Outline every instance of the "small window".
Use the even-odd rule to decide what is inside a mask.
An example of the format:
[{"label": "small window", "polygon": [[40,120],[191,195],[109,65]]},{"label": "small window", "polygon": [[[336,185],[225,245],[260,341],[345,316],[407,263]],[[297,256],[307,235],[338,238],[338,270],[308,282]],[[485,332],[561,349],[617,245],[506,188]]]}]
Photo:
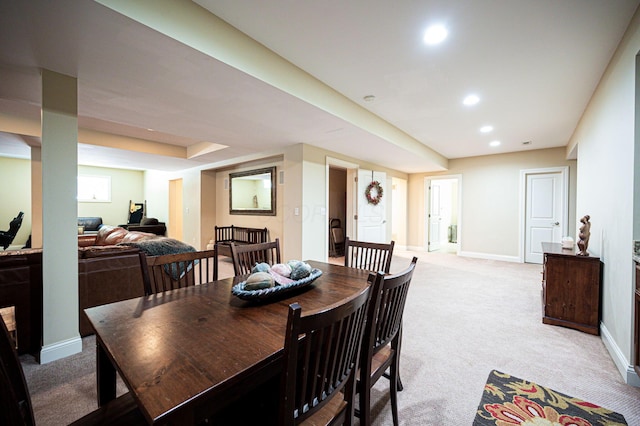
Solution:
[{"label": "small window", "polygon": [[108,176],[96,176],[78,175],[78,189],[77,198],[79,202],[111,202],[111,178]]}]

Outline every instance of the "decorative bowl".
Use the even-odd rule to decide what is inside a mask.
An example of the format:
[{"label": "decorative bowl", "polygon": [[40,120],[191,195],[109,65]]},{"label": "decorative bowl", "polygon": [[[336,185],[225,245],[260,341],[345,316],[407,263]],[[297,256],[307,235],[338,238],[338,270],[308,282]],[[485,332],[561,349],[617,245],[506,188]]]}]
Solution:
[{"label": "decorative bowl", "polygon": [[244,300],[262,300],[267,299],[299,289],[309,285],[319,277],[322,275],[322,271],[316,268],[313,268],[309,276],[299,280],[283,285],[276,285],[276,286],[264,289],[252,290],[244,290],[244,287],[247,281],[243,281],[237,284],[232,287],[232,294]]}]

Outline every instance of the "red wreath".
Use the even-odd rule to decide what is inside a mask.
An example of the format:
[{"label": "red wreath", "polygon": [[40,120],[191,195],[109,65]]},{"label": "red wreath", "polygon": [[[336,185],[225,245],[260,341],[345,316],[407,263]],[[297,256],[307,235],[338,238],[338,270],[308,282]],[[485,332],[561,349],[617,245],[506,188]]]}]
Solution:
[{"label": "red wreath", "polygon": [[[383,189],[378,181],[372,181],[367,187],[365,191],[365,195],[369,204],[378,205],[383,195]],[[371,195],[371,192],[374,188],[376,195],[374,196]]]}]

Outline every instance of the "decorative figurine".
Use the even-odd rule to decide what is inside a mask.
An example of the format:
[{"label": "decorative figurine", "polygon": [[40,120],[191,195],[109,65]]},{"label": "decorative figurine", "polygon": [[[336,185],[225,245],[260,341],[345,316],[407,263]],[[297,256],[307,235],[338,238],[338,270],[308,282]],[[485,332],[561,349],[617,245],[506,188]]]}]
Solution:
[{"label": "decorative figurine", "polygon": [[576,255],[585,256],[589,256],[587,250],[590,234],[590,227],[591,225],[589,221],[590,217],[589,215],[586,215],[579,220],[583,224],[579,229],[579,237],[577,245],[580,250]]}]

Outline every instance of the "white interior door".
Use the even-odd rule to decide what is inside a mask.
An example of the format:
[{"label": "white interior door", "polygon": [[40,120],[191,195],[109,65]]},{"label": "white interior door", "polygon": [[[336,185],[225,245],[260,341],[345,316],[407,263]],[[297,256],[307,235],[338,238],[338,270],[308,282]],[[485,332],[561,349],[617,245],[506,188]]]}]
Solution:
[{"label": "white interior door", "polygon": [[430,185],[430,197],[429,222],[429,234],[428,251],[435,251],[440,250],[441,232],[441,222],[442,218],[440,213],[441,209],[441,200],[442,194],[440,185],[439,185],[432,181]]},{"label": "white interior door", "polygon": [[[386,243],[386,212],[386,201],[391,189],[386,187],[386,173],[382,172],[374,172],[367,170],[360,169],[358,173],[358,191],[357,240],[371,242]],[[365,192],[370,183],[375,180],[379,182],[383,190],[383,195],[378,204],[375,205],[368,202],[366,197]]]},{"label": "white interior door", "polygon": [[567,201],[567,193],[565,171],[552,172],[526,173],[525,231],[525,263],[542,263],[543,257],[541,242],[560,242],[562,237],[566,233]]}]

